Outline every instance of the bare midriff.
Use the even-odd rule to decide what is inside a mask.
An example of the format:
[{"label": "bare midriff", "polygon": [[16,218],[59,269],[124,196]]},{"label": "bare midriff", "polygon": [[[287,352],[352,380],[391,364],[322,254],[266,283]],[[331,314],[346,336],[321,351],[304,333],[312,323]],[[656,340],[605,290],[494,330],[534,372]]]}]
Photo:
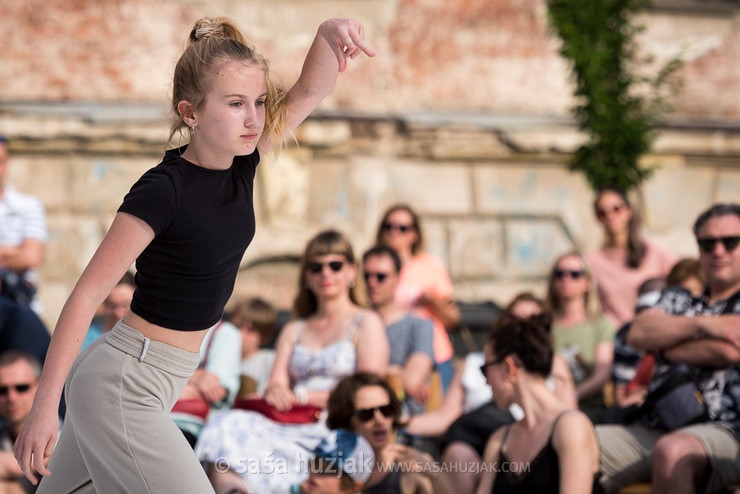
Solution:
[{"label": "bare midriff", "polygon": [[167,328],[151,323],[134,313],[129,311],[123,319],[123,323],[140,332],[146,337],[154,341],[159,341],[180,349],[193,353],[199,353],[201,344],[209,328],[195,331],[180,331]]}]

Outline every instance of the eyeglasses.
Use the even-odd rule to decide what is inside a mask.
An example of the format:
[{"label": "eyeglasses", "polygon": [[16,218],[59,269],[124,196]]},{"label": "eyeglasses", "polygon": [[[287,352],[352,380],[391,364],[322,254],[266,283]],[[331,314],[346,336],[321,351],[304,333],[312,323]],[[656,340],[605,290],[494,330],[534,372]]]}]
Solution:
[{"label": "eyeglasses", "polygon": [[386,273],[382,273],[364,272],[364,278],[366,283],[369,283],[370,279],[374,278],[376,279],[378,283],[382,283],[386,280],[389,275]]},{"label": "eyeglasses", "polygon": [[480,370],[483,375],[486,376],[486,372],[488,367],[495,365],[500,363],[505,359],[506,355],[495,360],[487,361],[483,364],[480,366]]},{"label": "eyeglasses", "polygon": [[362,422],[366,422],[374,418],[376,410],[380,412],[384,417],[389,418],[393,416],[395,412],[394,407],[390,403],[385,405],[380,406],[361,409],[354,411],[354,415]]},{"label": "eyeglasses", "polygon": [[606,217],[610,214],[615,214],[620,212],[626,208],[626,204],[615,205],[610,207],[602,208],[597,208],[596,213],[597,217],[602,219]]},{"label": "eyeglasses", "polygon": [[328,266],[333,272],[338,272],[342,269],[344,265],[344,261],[331,261],[326,263],[318,262],[311,262],[307,264],[307,268],[311,273],[316,274],[323,272],[324,266]]},{"label": "eyeglasses", "polygon": [[31,388],[32,384],[17,384],[19,385],[5,386],[0,386],[0,396],[7,396],[11,388],[17,392],[22,394],[27,392]]},{"label": "eyeglasses", "polygon": [[385,222],[387,223],[383,223],[382,227],[386,232],[390,232],[397,229],[400,233],[406,233],[415,227],[412,225],[392,224],[394,223]]},{"label": "eyeglasses", "polygon": [[721,242],[726,252],[732,252],[737,248],[740,242],[740,236],[728,236],[726,237],[713,237],[697,238],[697,242],[700,250],[704,253],[709,254],[714,253],[717,242]]},{"label": "eyeglasses", "polygon": [[559,280],[563,279],[567,276],[574,280],[579,279],[586,274],[584,270],[570,270],[556,269],[553,273],[554,277]]}]

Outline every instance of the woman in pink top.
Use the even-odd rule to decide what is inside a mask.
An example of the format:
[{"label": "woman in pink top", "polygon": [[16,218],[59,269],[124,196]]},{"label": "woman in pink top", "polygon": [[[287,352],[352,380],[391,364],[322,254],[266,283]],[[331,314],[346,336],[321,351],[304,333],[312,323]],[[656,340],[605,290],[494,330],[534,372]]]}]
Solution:
[{"label": "woman in pink top", "polygon": [[633,320],[638,286],[647,279],[666,276],[677,259],[675,255],[659,244],[642,239],[639,232],[639,218],[636,211],[632,209],[624,193],[616,189],[604,188],[598,193],[594,205],[596,217],[604,229],[605,236],[603,245],[598,249],[588,254],[587,258],[596,279],[599,297],[604,314],[612,320],[617,328]]},{"label": "woman in pink top", "polygon": [[422,252],[423,237],[418,216],[408,205],[394,205],[386,211],[378,228],[376,240],[378,244],[387,245],[397,252],[402,262],[399,284],[396,293],[396,300],[400,306],[418,315],[432,320],[434,327],[434,347],[435,359],[445,392],[453,376],[452,358],[454,353],[447,331],[456,329],[460,321],[460,312],[456,303],[452,298],[453,287],[448,273],[442,261],[433,255]]}]

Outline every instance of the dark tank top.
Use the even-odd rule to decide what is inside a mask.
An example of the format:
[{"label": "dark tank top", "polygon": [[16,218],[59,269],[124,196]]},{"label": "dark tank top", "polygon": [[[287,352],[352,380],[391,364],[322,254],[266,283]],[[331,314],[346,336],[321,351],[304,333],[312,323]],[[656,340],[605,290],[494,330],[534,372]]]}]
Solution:
[{"label": "dark tank top", "polygon": [[393,469],[378,483],[362,490],[363,494],[401,494],[401,488],[400,484],[401,476],[401,471],[397,469]]},{"label": "dark tank top", "polygon": [[[567,411],[558,416],[555,420],[547,443],[529,463],[528,467],[524,464],[512,464],[503,451],[511,426],[507,425],[499,452],[499,466],[508,464],[511,471],[497,473],[492,491],[497,494],[518,493],[559,494],[559,485],[560,477],[558,456],[552,444],[552,438],[558,422],[562,416],[570,412]],[[597,494],[603,492],[599,483],[599,471],[594,476],[592,493]]]}]

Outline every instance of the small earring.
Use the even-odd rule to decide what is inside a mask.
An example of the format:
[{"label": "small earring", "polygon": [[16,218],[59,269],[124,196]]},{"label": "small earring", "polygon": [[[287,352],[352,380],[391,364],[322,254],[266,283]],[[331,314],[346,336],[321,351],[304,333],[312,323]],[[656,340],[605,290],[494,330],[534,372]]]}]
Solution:
[{"label": "small earring", "polygon": [[191,126],[190,133],[191,136],[196,134],[195,126],[194,122]]}]

